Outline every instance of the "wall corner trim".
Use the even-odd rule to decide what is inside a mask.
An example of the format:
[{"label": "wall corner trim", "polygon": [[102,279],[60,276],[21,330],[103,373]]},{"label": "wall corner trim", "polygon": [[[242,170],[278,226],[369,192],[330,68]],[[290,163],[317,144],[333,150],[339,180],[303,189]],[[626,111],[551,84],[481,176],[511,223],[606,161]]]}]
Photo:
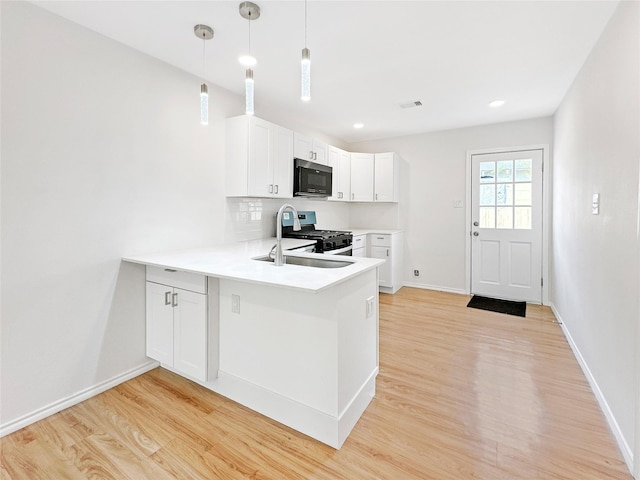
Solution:
[{"label": "wall corner trim", "polygon": [[145,373],[155,368],[160,365],[157,361],[151,361],[116,376],[80,391],[68,397],[59,400],[16,419],[0,425],[0,438],[72,406],[82,402],[122,383]]}]

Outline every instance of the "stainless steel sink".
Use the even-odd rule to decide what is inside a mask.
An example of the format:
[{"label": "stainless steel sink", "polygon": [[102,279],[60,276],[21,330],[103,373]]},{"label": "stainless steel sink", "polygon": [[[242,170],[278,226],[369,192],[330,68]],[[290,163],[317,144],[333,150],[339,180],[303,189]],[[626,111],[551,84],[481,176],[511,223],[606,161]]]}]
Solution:
[{"label": "stainless steel sink", "polygon": [[[295,265],[319,268],[339,268],[348,266],[353,264],[353,262],[338,260],[331,260],[318,258],[314,258],[291,256],[284,255],[285,264],[290,265]],[[254,258],[254,260],[274,263],[274,260],[268,256]]]}]

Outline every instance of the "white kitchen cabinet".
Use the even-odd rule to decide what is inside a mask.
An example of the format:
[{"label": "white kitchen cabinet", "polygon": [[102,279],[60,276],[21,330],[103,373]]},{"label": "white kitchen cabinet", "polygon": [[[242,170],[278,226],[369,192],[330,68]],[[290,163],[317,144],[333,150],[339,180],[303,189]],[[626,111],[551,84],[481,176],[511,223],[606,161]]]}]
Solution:
[{"label": "white kitchen cabinet", "polygon": [[403,246],[403,232],[394,232],[392,233],[369,233],[367,241],[369,245],[368,252],[368,257],[384,259],[386,263],[378,268],[379,276],[379,287],[381,292],[388,293],[396,293],[402,286]]},{"label": "white kitchen cabinet", "polygon": [[367,234],[360,234],[358,235],[353,235],[352,242],[352,256],[357,257],[366,257],[367,251]]},{"label": "white kitchen cabinet", "polygon": [[374,202],[398,202],[399,192],[399,158],[396,153],[391,152],[387,153],[374,154]]},{"label": "white kitchen cabinet", "polygon": [[202,381],[207,381],[207,353],[208,349],[207,324],[207,281],[205,276],[201,275],[158,268],[149,266],[147,270],[146,295],[146,355],[172,368],[176,371]]},{"label": "white kitchen cabinet", "polygon": [[351,188],[351,201],[373,202],[374,197],[374,154],[351,153],[350,158]]},{"label": "white kitchen cabinet", "polygon": [[349,201],[351,196],[351,168],[350,153],[341,149],[329,145],[328,165],[332,167],[332,178],[333,182],[332,187],[332,195],[328,200],[339,201]]},{"label": "white kitchen cabinet", "polygon": [[268,197],[273,198],[292,198],[293,194],[293,131],[253,116],[244,115],[226,119],[226,196]]},{"label": "white kitchen cabinet", "polygon": [[325,165],[328,165],[328,152],[329,146],[325,143],[313,138],[296,132],[293,136],[293,157]]}]

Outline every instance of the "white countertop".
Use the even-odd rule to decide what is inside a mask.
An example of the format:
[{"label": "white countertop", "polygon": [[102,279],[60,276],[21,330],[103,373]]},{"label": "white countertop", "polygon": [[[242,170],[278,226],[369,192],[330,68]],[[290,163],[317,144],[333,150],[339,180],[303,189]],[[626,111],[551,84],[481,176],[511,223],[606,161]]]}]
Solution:
[{"label": "white countertop", "polygon": [[402,233],[402,230],[394,229],[344,229],[351,232],[354,236],[358,235],[373,234],[395,234]]},{"label": "white countertop", "polygon": [[[339,268],[321,268],[292,265],[276,266],[269,262],[257,261],[253,258],[267,255],[277,240],[273,237],[264,239],[205,248],[154,253],[124,257],[124,261],[202,274],[208,276],[313,292],[321,291],[383,264],[384,260],[360,257],[336,256],[296,252],[284,253],[293,256],[340,260],[354,262],[351,265]],[[282,242],[283,249],[286,250],[311,244],[306,240],[285,238]]]}]

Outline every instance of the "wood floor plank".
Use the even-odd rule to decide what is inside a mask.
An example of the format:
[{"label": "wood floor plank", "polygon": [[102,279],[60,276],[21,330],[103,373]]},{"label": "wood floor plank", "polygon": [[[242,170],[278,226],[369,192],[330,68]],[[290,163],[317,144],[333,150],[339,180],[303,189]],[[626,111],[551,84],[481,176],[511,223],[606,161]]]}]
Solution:
[{"label": "wood floor plank", "polygon": [[380,369],[375,397],[340,451],[331,448],[164,369],[156,369],[89,400],[3,438],[0,474],[2,480],[81,478],[118,479],[275,479],[336,480],[375,479],[457,480],[462,479],[511,480],[632,480],[593,394],[549,307],[528,304],[525,318],[466,308],[469,296],[406,288],[393,295],[380,294]]}]

